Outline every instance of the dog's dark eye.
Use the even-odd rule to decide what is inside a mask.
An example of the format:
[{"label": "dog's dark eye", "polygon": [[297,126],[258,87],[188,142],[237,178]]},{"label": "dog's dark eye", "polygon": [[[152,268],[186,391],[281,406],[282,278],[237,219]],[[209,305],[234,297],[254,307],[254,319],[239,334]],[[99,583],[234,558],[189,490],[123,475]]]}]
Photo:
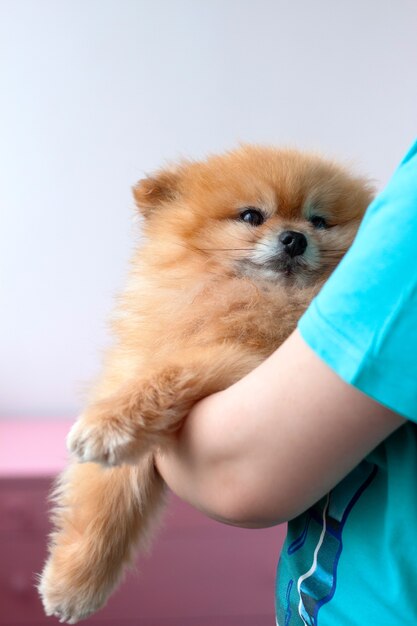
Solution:
[{"label": "dog's dark eye", "polygon": [[242,221],[253,226],[259,226],[264,223],[265,219],[261,211],[257,209],[252,207],[248,207],[240,213],[239,218]]},{"label": "dog's dark eye", "polygon": [[328,226],[327,221],[323,217],[316,215],[314,215],[309,218],[310,223],[317,229],[326,229]]}]

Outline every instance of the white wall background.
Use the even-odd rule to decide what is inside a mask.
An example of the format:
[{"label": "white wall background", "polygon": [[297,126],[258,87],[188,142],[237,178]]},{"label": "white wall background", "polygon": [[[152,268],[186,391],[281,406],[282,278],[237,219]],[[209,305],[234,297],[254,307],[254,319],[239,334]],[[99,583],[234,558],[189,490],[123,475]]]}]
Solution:
[{"label": "white wall background", "polygon": [[295,145],[319,150],[351,161],[383,185],[416,134],[417,92],[417,3],[413,0],[155,0],[4,0],[0,1],[0,386],[0,414],[3,419],[75,417],[82,403],[82,388],[99,369],[100,350],[107,340],[105,318],[112,307],[113,294],[120,288],[137,229],[134,223],[130,187],[142,174],[179,155],[196,157],[235,146],[239,140]]}]

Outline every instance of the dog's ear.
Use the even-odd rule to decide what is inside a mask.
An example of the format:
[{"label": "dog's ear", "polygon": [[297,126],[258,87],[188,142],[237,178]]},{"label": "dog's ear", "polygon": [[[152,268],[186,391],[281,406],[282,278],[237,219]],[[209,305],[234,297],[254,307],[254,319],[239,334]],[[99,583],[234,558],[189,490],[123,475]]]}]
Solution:
[{"label": "dog's ear", "polygon": [[166,169],[140,180],[133,188],[133,194],[136,203],[143,216],[147,217],[160,207],[169,202],[175,199],[179,196],[179,172],[173,169],[172,170]]}]

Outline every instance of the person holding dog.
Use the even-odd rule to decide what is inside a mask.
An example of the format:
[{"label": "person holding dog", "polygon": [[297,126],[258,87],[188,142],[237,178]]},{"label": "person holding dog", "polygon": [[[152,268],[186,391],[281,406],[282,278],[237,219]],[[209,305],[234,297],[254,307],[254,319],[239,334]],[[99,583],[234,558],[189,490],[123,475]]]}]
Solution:
[{"label": "person holding dog", "polygon": [[417,141],[406,155],[386,188],[369,206],[354,243],[299,322],[297,328],[282,346],[254,371],[230,387],[201,401],[194,407],[173,444],[157,458],[157,468],[174,492],[207,514],[226,523],[247,527],[264,527],[288,521],[288,533],[278,566],[276,596],[277,623],[281,626],[333,626],[337,624],[395,626],[414,623],[417,619],[415,580],[417,572],[417,550],[414,532],[417,508],[417,277],[415,253],[417,238]]}]

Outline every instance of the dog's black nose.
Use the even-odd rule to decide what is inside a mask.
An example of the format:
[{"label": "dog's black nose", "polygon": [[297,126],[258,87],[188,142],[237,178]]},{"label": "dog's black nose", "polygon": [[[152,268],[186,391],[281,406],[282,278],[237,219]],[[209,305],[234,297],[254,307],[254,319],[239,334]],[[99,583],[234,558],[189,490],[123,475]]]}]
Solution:
[{"label": "dog's black nose", "polygon": [[307,247],[307,240],[304,234],[295,231],[291,231],[283,231],[279,236],[279,241],[283,244],[284,250],[288,253],[290,257],[294,257],[298,255],[302,255]]}]

